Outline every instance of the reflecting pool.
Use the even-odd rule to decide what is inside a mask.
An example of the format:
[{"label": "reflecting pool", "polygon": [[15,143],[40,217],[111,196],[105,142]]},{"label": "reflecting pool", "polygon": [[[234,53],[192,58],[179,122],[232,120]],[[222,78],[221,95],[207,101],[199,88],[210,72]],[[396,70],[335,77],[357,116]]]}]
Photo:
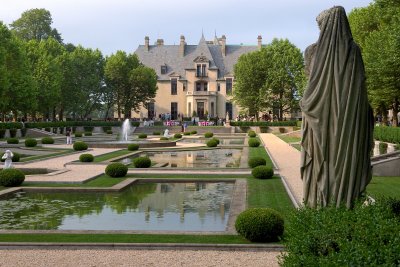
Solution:
[{"label": "reflecting pool", "polygon": [[72,192],[64,193],[30,193],[21,192],[17,193],[11,198],[4,200],[0,200],[0,229],[83,230],[160,230],[183,231],[224,231],[228,220],[234,183],[216,182],[209,183],[203,182],[180,182],[178,183],[137,183],[118,193],[76,193]]},{"label": "reflecting pool", "polygon": [[[244,143],[244,138],[223,138],[217,137],[220,141],[220,145],[243,145]],[[178,142],[189,143],[201,143],[205,144],[211,139],[203,138],[185,138]]]},{"label": "reflecting pool", "polygon": [[205,150],[183,151],[168,151],[148,152],[144,152],[134,156],[131,158],[126,158],[120,161],[125,163],[129,163],[136,157],[141,156],[146,156],[150,158],[153,163],[160,164],[165,167],[194,168],[225,168],[240,167],[240,161],[242,149],[213,149],[211,150]]}]

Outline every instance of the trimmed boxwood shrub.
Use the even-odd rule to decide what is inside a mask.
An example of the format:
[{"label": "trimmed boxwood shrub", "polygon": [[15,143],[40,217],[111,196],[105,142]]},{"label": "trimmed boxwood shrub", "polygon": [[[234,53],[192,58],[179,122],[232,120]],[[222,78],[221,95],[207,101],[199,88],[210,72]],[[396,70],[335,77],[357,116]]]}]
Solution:
[{"label": "trimmed boxwood shrub", "polygon": [[111,130],[107,130],[107,132],[105,133],[109,134],[113,134],[113,131]]},{"label": "trimmed boxwood shrub", "polygon": [[82,133],[79,132],[75,132],[75,137],[82,137]]},{"label": "trimmed boxwood shrub", "polygon": [[85,132],[93,132],[94,128],[93,126],[85,126],[83,127]]},{"label": "trimmed boxwood shrub", "polygon": [[102,129],[104,133],[106,133],[110,130],[112,130],[111,126],[102,126]]},{"label": "trimmed boxwood shrub", "polygon": [[45,127],[45,131],[47,132],[51,132],[51,127]]},{"label": "trimmed boxwood shrub", "polygon": [[256,132],[251,130],[251,131],[248,132],[248,136],[251,137],[256,137]]},{"label": "trimmed boxwood shrub", "polygon": [[193,135],[197,134],[197,131],[195,130],[191,131],[190,133]]},{"label": "trimmed boxwood shrub", "polygon": [[252,171],[253,178],[254,177],[258,179],[269,179],[273,177],[274,173],[273,169],[270,167],[265,166],[263,165],[259,165],[261,166],[254,167]]},{"label": "trimmed boxwood shrub", "polygon": [[388,145],[387,143],[381,142],[379,144],[379,152],[380,154],[384,154],[387,153]]},{"label": "trimmed boxwood shrub", "polygon": [[108,176],[113,177],[125,177],[128,171],[128,167],[126,165],[116,162],[118,163],[112,163],[107,166],[105,170],[105,172]]},{"label": "trimmed boxwood shrub", "polygon": [[248,141],[248,145],[251,147],[259,147],[260,145],[260,141],[255,138],[250,138]]},{"label": "trimmed boxwood shrub", "polygon": [[146,157],[138,157],[133,160],[134,167],[135,166],[137,168],[147,168],[151,167],[151,162],[150,158]]},{"label": "trimmed boxwood shrub", "polygon": [[205,138],[209,138],[213,137],[214,134],[211,132],[207,132],[204,134]]},{"label": "trimmed boxwood shrub", "polygon": [[[19,162],[20,160],[21,155],[20,154],[16,152],[11,152],[13,153],[12,162]],[[2,162],[6,161],[4,160],[6,159],[1,159]]]},{"label": "trimmed boxwood shrub", "polygon": [[153,135],[161,135],[161,133],[157,131],[153,132]]},{"label": "trimmed boxwood shrub", "polygon": [[25,128],[21,128],[20,130],[22,138],[23,137],[25,137],[27,132],[27,128],[23,127]]},{"label": "trimmed boxwood shrub", "polygon": [[129,144],[128,146],[128,150],[131,151],[135,151],[139,149],[139,144]]},{"label": "trimmed boxwood shrub", "polygon": [[85,142],[79,141],[75,142],[73,145],[73,149],[76,151],[81,151],[89,149],[88,148],[88,146]]},{"label": "trimmed boxwood shrub", "polygon": [[0,184],[1,186],[10,187],[17,186],[21,185],[24,181],[25,180],[25,176],[23,172],[21,170],[10,168],[12,169],[5,169],[0,171]]},{"label": "trimmed boxwood shrub", "polygon": [[50,137],[44,137],[41,139],[41,143],[44,144],[54,144],[54,139]]},{"label": "trimmed boxwood shrub", "polygon": [[167,137],[162,136],[164,137],[160,137],[160,140],[165,141],[165,140],[169,140],[169,138]]},{"label": "trimmed boxwood shrub", "polygon": [[248,160],[248,165],[250,168],[254,168],[258,166],[266,165],[266,160],[264,158],[260,157],[253,157]]},{"label": "trimmed boxwood shrub", "polygon": [[91,154],[81,154],[79,158],[80,161],[83,162],[93,162],[94,160],[94,156]]},{"label": "trimmed boxwood shrub", "polygon": [[175,135],[174,133],[174,138],[182,138],[182,134],[176,133]]},{"label": "trimmed boxwood shrub", "polygon": [[15,128],[11,128],[10,130],[9,128],[10,137],[14,138],[15,136],[16,138],[17,133],[17,129]]},{"label": "trimmed boxwood shrub", "polygon": [[25,146],[28,147],[33,147],[37,146],[37,142],[38,143],[36,139],[30,138],[29,138],[25,140]]},{"label": "trimmed boxwood shrub", "polygon": [[4,138],[6,133],[6,129],[0,129],[0,138]]},{"label": "trimmed boxwood shrub", "polygon": [[138,138],[144,139],[147,138],[147,134],[143,133],[142,133],[138,135]]},{"label": "trimmed boxwood shrub", "polygon": [[211,139],[214,140],[218,143],[216,144],[220,144],[220,140],[218,138],[214,137]]},{"label": "trimmed boxwood shrub", "polygon": [[92,132],[88,131],[89,132],[85,132],[84,135],[87,136],[92,136]]},{"label": "trimmed boxwood shrub", "polygon": [[182,134],[187,135],[191,135],[191,133],[189,132],[185,132]]},{"label": "trimmed boxwood shrub", "polygon": [[207,147],[217,147],[218,145],[218,144],[217,140],[213,139],[210,140],[206,143]]},{"label": "trimmed boxwood shrub", "polygon": [[13,138],[8,138],[7,140],[7,144],[18,144],[19,142],[20,141],[16,138],[11,137]]},{"label": "trimmed boxwood shrub", "polygon": [[397,200],[377,198],[373,205],[363,205],[362,201],[355,203],[354,208],[350,209],[343,207],[338,208],[332,206],[324,208],[313,209],[304,207],[293,211],[287,218],[288,222],[285,231],[285,252],[280,260],[280,266],[399,266],[400,260],[400,227],[399,218],[394,211],[393,205]]},{"label": "trimmed boxwood shrub", "polygon": [[282,235],[284,231],[284,222],[283,218],[280,213],[272,209],[268,208],[252,208],[246,210],[238,215],[235,224],[236,231],[242,236],[247,239],[253,242],[271,242],[278,241]]}]

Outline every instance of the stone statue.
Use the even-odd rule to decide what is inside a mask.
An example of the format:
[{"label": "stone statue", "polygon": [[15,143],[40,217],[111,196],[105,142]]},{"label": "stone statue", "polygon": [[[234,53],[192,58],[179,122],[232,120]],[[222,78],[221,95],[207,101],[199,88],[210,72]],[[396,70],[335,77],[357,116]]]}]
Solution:
[{"label": "stone statue", "polygon": [[309,81],[300,105],[303,112],[302,137],[301,177],[303,182],[305,204],[311,207],[322,207],[331,204],[338,206],[344,204],[349,208],[353,206],[355,200],[363,193],[371,178],[370,152],[372,148],[373,136],[373,119],[372,110],[368,102],[365,84],[365,72],[360,49],[353,40],[349,24],[343,7],[337,6],[322,12],[316,19],[321,30],[318,42],[307,48],[305,53],[306,63],[306,72],[309,76]]},{"label": "stone statue", "polygon": [[229,114],[230,113],[226,112],[226,122],[229,122],[230,120]]},{"label": "stone statue", "polygon": [[168,138],[169,136],[169,131],[170,130],[166,129],[165,128],[163,136]]},{"label": "stone statue", "polygon": [[2,159],[5,159],[4,168],[4,169],[8,169],[13,167],[12,164],[12,159],[14,155],[13,154],[10,150],[6,150],[4,156],[3,154]]}]

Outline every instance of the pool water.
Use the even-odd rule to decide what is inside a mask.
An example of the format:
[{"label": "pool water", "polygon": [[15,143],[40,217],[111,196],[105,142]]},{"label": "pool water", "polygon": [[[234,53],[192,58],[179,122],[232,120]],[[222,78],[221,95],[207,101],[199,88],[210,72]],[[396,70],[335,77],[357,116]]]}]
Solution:
[{"label": "pool water", "polygon": [[[220,145],[243,145],[244,143],[244,138],[221,138],[217,137],[220,141]],[[189,143],[201,143],[205,144],[211,139],[203,138],[185,138],[178,142]]]},{"label": "pool water", "polygon": [[170,151],[148,152],[144,152],[131,158],[126,158],[120,161],[127,163],[132,161],[134,157],[141,156],[141,157],[146,156],[150,158],[153,163],[160,164],[159,166],[169,167],[190,168],[225,168],[240,167],[240,161],[242,149],[213,149],[211,150],[180,151]]},{"label": "pool water", "polygon": [[62,193],[30,193],[21,192],[17,193],[11,198],[4,200],[0,200],[0,229],[82,230],[139,230],[194,231],[224,231],[227,224],[234,185],[233,183],[217,182],[208,183],[202,182],[180,182],[178,183],[137,183],[118,193],[78,193],[74,192]]}]

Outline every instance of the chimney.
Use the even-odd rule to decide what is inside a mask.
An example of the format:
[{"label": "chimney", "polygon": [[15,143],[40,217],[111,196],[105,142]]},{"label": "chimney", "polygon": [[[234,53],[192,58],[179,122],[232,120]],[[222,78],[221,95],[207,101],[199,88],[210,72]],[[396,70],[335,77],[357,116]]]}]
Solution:
[{"label": "chimney", "polygon": [[221,51],[223,56],[226,56],[226,36],[224,35],[222,35],[221,40],[221,44],[222,48],[221,46]]},{"label": "chimney", "polygon": [[258,49],[261,49],[262,45],[262,36],[260,35],[259,34],[257,40],[258,38]]},{"label": "chimney", "polygon": [[145,36],[145,50],[148,51],[149,51],[149,37],[147,36]]},{"label": "chimney", "polygon": [[157,46],[163,46],[164,44],[164,40],[162,39],[157,39]]},{"label": "chimney", "polygon": [[179,54],[182,57],[186,56],[185,55],[185,38],[182,34],[180,37],[180,41]]}]

